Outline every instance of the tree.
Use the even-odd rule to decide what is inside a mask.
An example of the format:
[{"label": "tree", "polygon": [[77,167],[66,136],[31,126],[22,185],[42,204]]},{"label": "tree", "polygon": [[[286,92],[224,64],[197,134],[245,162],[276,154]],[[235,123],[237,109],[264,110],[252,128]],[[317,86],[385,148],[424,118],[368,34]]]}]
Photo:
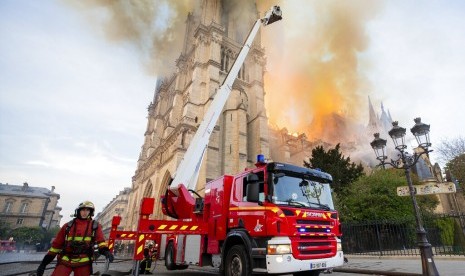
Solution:
[{"label": "tree", "polygon": [[457,181],[464,192],[465,194],[465,154],[462,154],[454,158],[447,163],[445,168],[446,172],[446,177],[448,181],[452,181],[456,180]]},{"label": "tree", "polygon": [[335,148],[327,150],[326,152],[322,146],[315,147],[312,151],[312,155],[308,162],[304,161],[304,167],[317,168],[332,175],[333,179],[332,187],[335,193],[340,193],[353,182],[357,180],[360,176],[364,175],[363,168],[361,164],[356,165],[355,163],[351,162],[350,157],[344,157],[340,151],[340,144],[336,144]]},{"label": "tree", "polygon": [[60,227],[54,227],[44,231],[43,237],[40,242],[40,245],[35,248],[39,251],[44,251],[48,249],[50,247],[52,240],[60,230]]},{"label": "tree", "polygon": [[465,154],[465,137],[460,136],[452,139],[446,139],[442,140],[436,148],[436,151],[439,155],[440,160],[446,163],[450,162],[453,159],[460,155]]},{"label": "tree", "polygon": [[38,226],[36,227],[20,227],[15,229],[11,231],[11,235],[17,242],[19,244],[22,246],[27,245],[35,245],[36,243],[40,243],[44,236],[44,232],[43,229]]},{"label": "tree", "polygon": [[5,240],[9,238],[9,234],[11,230],[11,227],[9,223],[7,222],[2,218],[0,218],[0,240],[6,239]]},{"label": "tree", "polygon": [[437,148],[439,155],[440,160],[446,163],[445,172],[446,170],[446,176],[448,181],[453,181],[457,180],[461,188],[465,191],[465,137],[460,136],[455,138],[442,140]]},{"label": "tree", "polygon": [[[403,170],[391,169],[379,169],[374,171],[371,175],[361,177],[351,185],[351,188],[346,190],[342,199],[340,195],[336,196],[335,203],[343,221],[389,220],[404,218],[409,218],[414,219],[414,215],[411,198],[408,196],[398,196],[395,189],[400,186],[406,186],[407,182]],[[417,201],[422,211],[431,213],[439,202],[435,196],[418,196]],[[418,184],[418,179],[414,176],[413,182]]]}]

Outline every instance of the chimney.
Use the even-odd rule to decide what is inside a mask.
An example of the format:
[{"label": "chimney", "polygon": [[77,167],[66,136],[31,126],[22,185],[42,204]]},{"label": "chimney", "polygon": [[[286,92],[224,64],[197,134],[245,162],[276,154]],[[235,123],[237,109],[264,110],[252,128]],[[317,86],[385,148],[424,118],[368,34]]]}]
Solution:
[{"label": "chimney", "polygon": [[28,183],[26,182],[23,183],[22,191],[26,191],[28,188]]},{"label": "chimney", "polygon": [[51,186],[51,192],[53,193],[55,189],[55,186]]}]

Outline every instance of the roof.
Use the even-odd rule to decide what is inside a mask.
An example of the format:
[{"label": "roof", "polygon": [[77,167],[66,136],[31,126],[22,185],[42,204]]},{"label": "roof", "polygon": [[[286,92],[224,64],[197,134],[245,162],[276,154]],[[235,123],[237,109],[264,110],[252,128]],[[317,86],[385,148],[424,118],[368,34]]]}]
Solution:
[{"label": "roof", "polygon": [[38,187],[32,187],[25,183],[22,185],[13,185],[0,183],[0,195],[24,196],[43,197],[49,197],[52,195],[59,195],[46,188]]}]

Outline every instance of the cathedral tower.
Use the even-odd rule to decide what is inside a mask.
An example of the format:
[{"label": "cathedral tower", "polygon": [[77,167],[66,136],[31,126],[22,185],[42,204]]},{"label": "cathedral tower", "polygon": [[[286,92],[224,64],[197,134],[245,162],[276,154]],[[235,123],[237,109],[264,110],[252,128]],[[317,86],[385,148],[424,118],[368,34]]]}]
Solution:
[{"label": "cathedral tower", "polygon": [[[159,199],[165,192],[173,175],[211,102],[226,76],[242,46],[251,28],[259,15],[253,1],[244,1],[244,5],[232,5],[230,1],[212,0],[203,0],[187,17],[184,41],[180,56],[176,61],[176,73],[159,81],[156,88],[154,98],[148,109],[148,123],[135,174],[132,181],[133,190],[129,202],[130,212],[127,221],[126,229],[135,228],[142,197],[154,197],[156,201],[155,215],[158,219],[162,216]],[[264,51],[261,47],[259,34],[233,86],[230,96],[214,129],[201,168],[196,190],[202,195],[205,183],[224,174],[234,174],[253,165],[257,154],[269,155],[268,121],[265,112],[263,78],[265,63]]]}]

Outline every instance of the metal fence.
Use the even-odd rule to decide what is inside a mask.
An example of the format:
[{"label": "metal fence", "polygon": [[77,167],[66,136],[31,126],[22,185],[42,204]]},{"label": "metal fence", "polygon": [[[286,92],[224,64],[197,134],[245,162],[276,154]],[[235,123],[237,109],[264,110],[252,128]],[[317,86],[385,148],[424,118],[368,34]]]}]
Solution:
[{"label": "metal fence", "polygon": [[[414,219],[400,219],[396,220],[391,220],[356,222],[347,222],[342,225],[343,232],[342,243],[343,249],[346,254],[371,255],[383,256],[396,255],[420,255],[417,244],[416,224]],[[465,255],[465,213],[457,214],[427,216],[423,215],[423,221],[429,243],[432,245],[433,254],[438,255]]]}]

